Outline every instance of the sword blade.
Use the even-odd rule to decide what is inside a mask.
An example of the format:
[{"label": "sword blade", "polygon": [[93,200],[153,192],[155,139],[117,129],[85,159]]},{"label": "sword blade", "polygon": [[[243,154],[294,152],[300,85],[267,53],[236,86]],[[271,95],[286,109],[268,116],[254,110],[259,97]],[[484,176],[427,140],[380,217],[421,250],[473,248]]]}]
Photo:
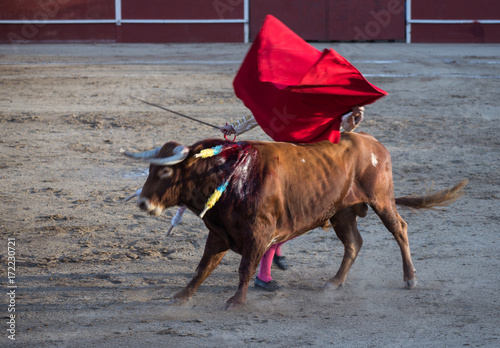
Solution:
[{"label": "sword blade", "polygon": [[163,110],[170,112],[177,115],[191,120],[200,123],[211,127],[219,130],[219,127],[208,123],[197,119],[190,116],[188,116],[178,112],[159,105],[131,96],[131,98],[139,101],[145,104],[162,109]]}]

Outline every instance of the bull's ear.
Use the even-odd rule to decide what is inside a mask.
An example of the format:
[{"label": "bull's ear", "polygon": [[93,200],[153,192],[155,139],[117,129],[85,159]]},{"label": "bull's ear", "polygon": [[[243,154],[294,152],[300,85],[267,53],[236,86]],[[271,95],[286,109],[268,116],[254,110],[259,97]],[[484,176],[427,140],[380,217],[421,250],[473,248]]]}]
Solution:
[{"label": "bull's ear", "polygon": [[173,169],[170,167],[167,166],[158,171],[158,175],[159,179],[165,179],[170,177],[173,173]]}]

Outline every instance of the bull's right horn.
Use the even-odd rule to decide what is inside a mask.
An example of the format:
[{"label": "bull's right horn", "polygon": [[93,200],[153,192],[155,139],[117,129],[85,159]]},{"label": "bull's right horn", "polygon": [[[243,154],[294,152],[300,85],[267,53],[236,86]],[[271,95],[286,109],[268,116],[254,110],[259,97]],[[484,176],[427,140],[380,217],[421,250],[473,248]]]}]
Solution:
[{"label": "bull's right horn", "polygon": [[123,152],[125,156],[131,157],[137,159],[149,160],[150,159],[156,157],[159,153],[161,149],[161,147],[153,150],[148,151],[140,152],[135,153],[126,151],[120,151]]},{"label": "bull's right horn", "polygon": [[173,155],[168,157],[162,158],[154,158],[147,160],[152,164],[160,165],[162,166],[173,165],[181,162],[185,159],[186,159],[188,155],[190,150],[188,146],[182,145],[178,145],[173,151]]}]

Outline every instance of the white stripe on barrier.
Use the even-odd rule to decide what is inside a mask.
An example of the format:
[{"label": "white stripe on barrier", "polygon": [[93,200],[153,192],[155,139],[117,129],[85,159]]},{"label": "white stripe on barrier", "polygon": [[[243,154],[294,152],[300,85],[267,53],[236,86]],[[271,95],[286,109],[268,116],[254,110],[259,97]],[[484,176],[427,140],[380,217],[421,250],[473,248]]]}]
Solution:
[{"label": "white stripe on barrier", "polygon": [[116,24],[117,26],[121,25],[122,15],[121,0],[115,0],[115,16]]},{"label": "white stripe on barrier", "polygon": [[116,23],[116,19],[103,19],[99,20],[95,19],[89,20],[0,20],[0,24],[44,24],[42,25],[49,24],[88,24],[105,23],[103,24],[109,23],[111,24]]},{"label": "white stripe on barrier", "polygon": [[486,24],[500,24],[500,20],[431,20],[417,19],[413,19],[409,21],[409,23],[426,24],[471,24],[475,23]]}]

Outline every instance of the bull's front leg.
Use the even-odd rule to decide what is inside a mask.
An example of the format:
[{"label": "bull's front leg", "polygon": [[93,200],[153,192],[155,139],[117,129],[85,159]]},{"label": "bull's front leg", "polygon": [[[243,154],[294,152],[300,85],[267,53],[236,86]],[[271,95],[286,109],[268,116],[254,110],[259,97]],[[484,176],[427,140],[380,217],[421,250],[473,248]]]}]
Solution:
[{"label": "bull's front leg", "polygon": [[204,253],[200,262],[196,270],[196,273],[188,285],[179,292],[175,294],[169,302],[169,304],[181,304],[189,300],[194,294],[198,288],[203,282],[212,272],[220,262],[229,249],[229,247],[225,241],[212,232],[209,232],[205,247]]},{"label": "bull's front leg", "polygon": [[261,245],[255,245],[258,243],[249,243],[245,243],[245,246],[242,252],[242,257],[239,269],[239,284],[237,292],[226,303],[225,310],[237,308],[245,305],[249,283],[256,270],[260,260],[265,251],[265,246]]}]

